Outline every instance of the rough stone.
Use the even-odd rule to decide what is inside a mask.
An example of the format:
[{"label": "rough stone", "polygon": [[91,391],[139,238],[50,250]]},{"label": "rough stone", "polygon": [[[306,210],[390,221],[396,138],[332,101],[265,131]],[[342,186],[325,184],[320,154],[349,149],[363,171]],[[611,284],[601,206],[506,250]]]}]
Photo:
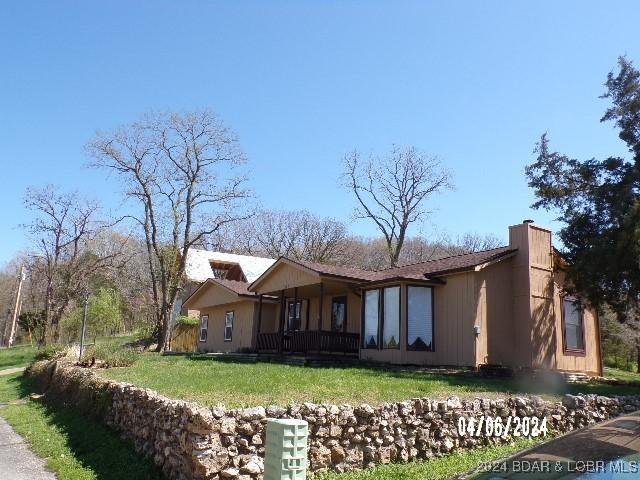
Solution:
[{"label": "rough stone", "polygon": [[370,467],[376,464],[432,458],[459,449],[468,449],[490,444],[499,444],[512,441],[511,437],[476,437],[457,430],[459,418],[503,417],[518,415],[546,417],[548,429],[563,433],[640,408],[640,396],[610,397],[591,395],[565,395],[561,402],[548,402],[538,396],[497,399],[477,398],[471,401],[450,397],[445,400],[423,398],[379,405],[319,405],[307,403],[285,407],[275,406],[228,410],[221,407],[206,409],[194,403],[169,399],[150,390],[100,378],[89,370],[54,361],[37,363],[29,372],[47,391],[42,401],[72,404],[101,419],[108,425],[131,439],[138,450],[158,464],[169,479],[228,479],[257,480],[262,478],[264,469],[266,418],[300,418],[309,422],[309,468],[311,472],[329,470],[340,472]]}]

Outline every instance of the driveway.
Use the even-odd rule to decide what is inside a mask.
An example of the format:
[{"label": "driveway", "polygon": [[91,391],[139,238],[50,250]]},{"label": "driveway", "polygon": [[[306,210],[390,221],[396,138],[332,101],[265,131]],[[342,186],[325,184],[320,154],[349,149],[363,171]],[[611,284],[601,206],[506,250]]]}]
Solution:
[{"label": "driveway", "polygon": [[494,464],[490,472],[471,477],[475,480],[496,480],[500,479],[521,480],[568,480],[572,479],[589,480],[620,480],[640,479],[640,411],[567,434],[559,438],[525,451],[507,460]]},{"label": "driveway", "polygon": [[4,419],[0,418],[0,478],[8,480],[56,480],[56,476],[44,468],[45,462],[32,453],[19,435],[18,436]]}]

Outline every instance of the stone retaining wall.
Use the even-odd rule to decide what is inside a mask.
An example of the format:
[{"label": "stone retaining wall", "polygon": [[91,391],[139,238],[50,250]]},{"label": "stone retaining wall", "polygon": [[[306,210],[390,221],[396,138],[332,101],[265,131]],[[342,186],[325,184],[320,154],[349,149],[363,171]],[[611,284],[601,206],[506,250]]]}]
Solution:
[{"label": "stone retaining wall", "polygon": [[100,378],[92,371],[54,361],[37,363],[28,371],[46,391],[45,399],[50,402],[67,403],[85,413],[95,415],[112,427],[134,441],[137,449],[153,459],[172,480],[238,478],[246,480],[262,478],[266,418],[298,418],[310,422],[309,469],[314,471],[332,470],[343,471],[366,468],[375,464],[439,456],[453,450],[512,441],[511,436],[502,438],[459,436],[457,430],[459,416],[482,417],[534,416],[547,418],[548,429],[562,433],[628,412],[640,409],[640,396],[606,397],[592,395],[566,396],[558,403],[545,401],[538,397],[523,398],[460,400],[453,396],[447,400],[415,399],[376,406],[322,405],[308,403],[283,407],[276,406],[229,410],[203,407],[194,403],[169,399],[151,390]]}]

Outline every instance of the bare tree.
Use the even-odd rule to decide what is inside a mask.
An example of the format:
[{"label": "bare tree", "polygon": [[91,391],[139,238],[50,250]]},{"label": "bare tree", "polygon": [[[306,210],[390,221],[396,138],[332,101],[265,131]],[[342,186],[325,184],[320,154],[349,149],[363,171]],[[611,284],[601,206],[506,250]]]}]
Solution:
[{"label": "bare tree", "polygon": [[397,266],[409,226],[418,221],[427,213],[424,209],[424,202],[432,195],[452,187],[449,171],[445,169],[435,157],[428,156],[413,147],[402,148],[394,146],[389,154],[384,157],[371,156],[365,160],[357,150],[344,156],[344,184],[355,196],[358,202],[356,218],[367,218],[373,221],[384,237],[390,264]]},{"label": "bare tree", "polygon": [[45,280],[44,303],[43,307],[45,323],[39,343],[44,345],[50,337],[54,342],[58,342],[58,326],[61,319],[78,293],[88,287],[91,278],[104,268],[109,267],[119,254],[117,249],[109,251],[94,251],[90,245],[107,225],[97,218],[100,208],[97,202],[82,198],[75,192],[61,192],[53,186],[47,186],[43,188],[28,188],[25,198],[25,206],[35,214],[34,220],[29,224],[24,226],[34,241],[35,254],[27,269],[31,278],[35,275]]},{"label": "bare tree", "polygon": [[[442,236],[433,242],[419,236],[406,238],[398,260],[398,265],[404,265],[435,260],[450,256],[474,252],[498,247],[501,243],[495,236],[472,233],[467,233],[457,237],[453,240],[447,236]],[[350,237],[345,240],[345,252],[339,263],[349,266],[355,266],[368,270],[376,270],[388,268],[390,265],[386,240],[382,237],[372,238]]]},{"label": "bare tree", "polygon": [[305,210],[293,211],[282,211],[262,210],[249,220],[226,225],[202,245],[208,248],[242,254],[265,256],[275,258],[281,256],[324,263],[337,263],[344,254],[347,233],[345,225],[340,221],[315,215]]},{"label": "bare tree", "polygon": [[456,255],[481,251],[496,248],[503,245],[499,238],[494,235],[490,234],[485,235],[474,232],[468,232],[456,237],[455,240],[451,240],[449,237],[445,237],[441,242],[442,248],[447,255]]},{"label": "bare tree", "polygon": [[99,133],[87,147],[94,160],[94,166],[114,170],[124,181],[126,197],[134,202],[138,211],[128,216],[141,227],[144,234],[157,323],[158,351],[169,349],[169,330],[172,313],[176,299],[183,286],[187,249],[200,243],[205,236],[213,234],[226,224],[250,216],[239,202],[249,196],[245,177],[237,172],[237,167],[245,162],[245,157],[235,136],[214,113],[204,110],[184,114],[172,113],[149,113],[133,124],[107,133]]},{"label": "bare tree", "polygon": [[347,234],[345,225],[341,222],[330,218],[322,218],[305,211],[301,213],[300,223],[301,239],[295,250],[295,258],[304,259],[316,262],[325,263],[335,263],[344,255],[344,241]]}]

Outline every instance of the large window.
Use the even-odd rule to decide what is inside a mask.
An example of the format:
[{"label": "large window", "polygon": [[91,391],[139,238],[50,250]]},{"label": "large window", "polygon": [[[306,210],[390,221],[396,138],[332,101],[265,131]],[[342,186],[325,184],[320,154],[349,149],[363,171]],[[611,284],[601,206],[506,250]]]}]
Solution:
[{"label": "large window", "polygon": [[225,314],[224,337],[224,342],[228,342],[232,341],[233,328],[234,318],[234,311],[230,311]]},{"label": "large window", "polygon": [[208,326],[208,315],[203,315],[200,320],[200,328],[199,341],[202,342],[206,342],[207,338]]},{"label": "large window", "polygon": [[296,331],[301,329],[301,321],[302,303],[301,299],[296,302],[290,302],[288,305],[288,331]]},{"label": "large window", "polygon": [[408,297],[407,302],[407,317],[408,321],[407,342],[407,346],[408,350],[425,350],[434,351],[433,334],[433,292],[431,287],[408,286],[407,293]]},{"label": "large window", "polygon": [[400,344],[400,287],[398,286],[383,288],[383,309],[384,313],[383,318],[383,348],[399,348]]},{"label": "large window", "polygon": [[379,305],[379,290],[375,289],[365,291],[364,297],[364,348],[378,348]]},{"label": "large window", "polygon": [[346,331],[347,317],[347,297],[336,297],[332,299],[331,320],[331,330],[337,332],[342,332]]},{"label": "large window", "polygon": [[569,298],[563,298],[563,305],[564,335],[565,351],[584,352],[585,348],[584,339],[583,313],[579,303]]}]

